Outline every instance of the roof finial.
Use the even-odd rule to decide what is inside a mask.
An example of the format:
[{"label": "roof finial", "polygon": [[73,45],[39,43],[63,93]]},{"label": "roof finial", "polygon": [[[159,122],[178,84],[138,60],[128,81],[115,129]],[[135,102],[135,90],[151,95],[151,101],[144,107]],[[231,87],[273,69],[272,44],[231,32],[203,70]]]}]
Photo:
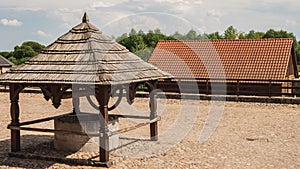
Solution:
[{"label": "roof finial", "polygon": [[82,17],[82,22],[85,23],[89,22],[89,18],[86,12],[85,11],[83,18]]}]

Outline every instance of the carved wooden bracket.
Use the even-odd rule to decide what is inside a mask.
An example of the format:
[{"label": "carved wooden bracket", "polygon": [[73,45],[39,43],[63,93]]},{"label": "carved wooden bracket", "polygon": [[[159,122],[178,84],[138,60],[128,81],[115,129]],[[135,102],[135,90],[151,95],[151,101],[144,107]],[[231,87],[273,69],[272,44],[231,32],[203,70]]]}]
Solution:
[{"label": "carved wooden bracket", "polygon": [[136,94],[139,84],[140,83],[131,83],[127,89],[126,87],[127,99],[128,104],[131,104],[129,105],[133,104]]},{"label": "carved wooden bracket", "polygon": [[62,96],[66,90],[70,88],[70,87],[63,86],[65,87],[59,86],[51,86],[50,91],[51,89],[52,97],[52,102],[54,107],[57,108],[61,105],[61,102]]},{"label": "carved wooden bracket", "polygon": [[48,86],[38,86],[40,87],[46,101],[49,101],[51,99],[52,95],[50,91],[50,87]]},{"label": "carved wooden bracket", "polygon": [[[108,111],[111,111],[115,109],[121,102],[123,94],[123,88],[125,87],[121,86],[116,86],[112,88],[111,92],[110,96],[111,94],[111,97],[118,97],[116,102],[110,107],[109,106]],[[119,91],[119,93],[116,92]]]},{"label": "carved wooden bracket", "polygon": [[62,97],[66,90],[67,90],[71,87],[70,86],[54,85],[52,86],[40,86],[41,89],[45,99],[48,101],[51,99],[54,107],[57,108],[61,105],[61,101]]},{"label": "carved wooden bracket", "polygon": [[[95,96],[100,106],[103,105],[107,105],[109,101],[109,95],[110,97],[111,91],[111,87],[109,86],[97,86],[95,89]],[[106,97],[107,95],[108,97]]]},{"label": "carved wooden bracket", "polygon": [[145,82],[146,87],[147,85],[148,91],[150,93],[154,90],[156,89],[156,81],[148,81],[150,82]]},{"label": "carved wooden bracket", "polygon": [[22,84],[10,84],[10,99],[11,101],[18,100],[18,98],[16,98],[20,95],[19,94],[26,86]]}]

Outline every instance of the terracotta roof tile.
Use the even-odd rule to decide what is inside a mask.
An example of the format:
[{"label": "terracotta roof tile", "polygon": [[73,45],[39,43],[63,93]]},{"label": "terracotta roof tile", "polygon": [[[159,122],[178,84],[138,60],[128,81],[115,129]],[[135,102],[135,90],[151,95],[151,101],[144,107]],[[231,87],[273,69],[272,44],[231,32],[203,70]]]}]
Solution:
[{"label": "terracotta roof tile", "polygon": [[277,39],[268,39],[234,40],[209,40],[187,41],[160,41],[157,45],[149,61],[151,63],[163,70],[170,73],[178,78],[219,78],[240,79],[284,79],[286,76],[289,59],[293,59],[291,53],[293,45],[293,39],[283,38]]}]

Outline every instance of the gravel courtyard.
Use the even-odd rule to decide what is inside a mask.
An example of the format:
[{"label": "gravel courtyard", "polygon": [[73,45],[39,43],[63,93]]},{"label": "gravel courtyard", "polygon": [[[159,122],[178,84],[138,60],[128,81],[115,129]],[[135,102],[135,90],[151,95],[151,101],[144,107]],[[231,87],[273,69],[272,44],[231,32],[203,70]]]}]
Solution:
[{"label": "gravel courtyard", "polygon": [[[134,140],[133,143],[112,152],[111,159],[116,161],[116,164],[110,168],[152,168],[227,168],[300,168],[300,105],[289,105],[257,103],[227,102],[223,104],[218,102],[200,101],[183,101],[170,99],[168,100],[161,100],[164,106],[159,106],[162,119],[159,123],[159,132],[161,140],[155,143],[147,141],[149,134],[149,126],[143,127],[135,131],[120,135],[122,144]],[[10,150],[10,131],[6,128],[10,121],[9,106],[9,93],[0,93],[0,140],[0,168],[39,168],[43,169],[50,168],[98,168],[87,166],[72,166],[48,161],[44,161],[12,158],[7,155]],[[26,121],[71,112],[72,108],[70,100],[63,100],[61,107],[59,109],[55,109],[50,101],[46,102],[41,94],[26,94],[22,93],[20,96],[20,108],[21,112],[20,121]],[[49,134],[21,131],[21,141],[22,151],[36,152],[43,154],[55,153],[52,145],[53,135]],[[135,102],[135,109],[143,112],[147,112],[148,103],[148,99],[137,98]],[[135,120],[126,120],[120,119],[120,128],[126,127],[138,122],[140,122]],[[207,141],[203,142],[199,141],[201,131],[210,133],[211,137]],[[147,149],[140,149],[136,147],[142,145],[149,145],[157,152],[147,155]],[[207,123],[205,121],[214,111],[218,111],[217,118]],[[34,126],[52,128],[54,122],[48,122],[34,125]],[[216,124],[220,120],[216,130],[203,130],[203,127]],[[66,154],[62,156],[70,157],[89,156],[83,153]],[[135,157],[127,153],[137,148],[138,151]],[[143,138],[139,140],[133,138]]]}]

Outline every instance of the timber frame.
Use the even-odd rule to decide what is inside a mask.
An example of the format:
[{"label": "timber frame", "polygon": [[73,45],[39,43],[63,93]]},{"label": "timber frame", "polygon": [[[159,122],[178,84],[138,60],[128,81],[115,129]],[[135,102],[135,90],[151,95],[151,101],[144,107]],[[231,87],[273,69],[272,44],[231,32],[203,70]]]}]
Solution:
[{"label": "timber frame", "polygon": [[[62,99],[72,98],[73,104],[73,112],[69,113],[77,116],[76,112],[80,112],[79,102],[79,98],[89,96],[93,93],[97,100],[99,112],[99,121],[100,125],[99,132],[93,133],[85,133],[51,129],[24,127],[24,126],[43,122],[53,120],[58,117],[66,115],[67,114],[24,122],[20,122],[19,118],[20,114],[19,101],[19,95],[22,90],[30,85],[23,84],[9,83],[11,107],[10,109],[11,121],[7,128],[11,130],[11,151],[10,156],[25,158],[31,158],[54,161],[64,163],[69,163],[83,165],[90,165],[110,167],[113,163],[109,158],[109,136],[127,132],[146,125],[150,125],[150,136],[152,141],[158,141],[158,122],[161,118],[157,116],[156,89],[156,80],[154,80],[141,83],[133,83],[125,85],[117,86],[116,89],[109,85],[102,85],[94,86],[94,92],[87,90],[81,90],[87,85],[45,84],[33,84],[29,87],[39,87],[41,90],[46,100],[52,100],[52,103],[55,108],[59,108]],[[52,133],[56,132],[69,133],[81,135],[99,136],[99,160],[93,160],[71,159],[28,154],[20,153],[21,149],[20,140],[21,142],[21,130],[41,132],[48,132]],[[116,90],[123,94],[121,91],[125,89],[128,103],[133,104],[139,84],[145,84],[148,89],[150,100],[150,112],[149,117],[145,117],[125,115],[116,115],[122,118],[148,118],[146,122],[138,124],[134,126],[122,129],[112,132],[107,129],[109,111],[114,109],[118,106],[119,102],[118,100],[112,107],[107,107],[112,94],[116,94]],[[73,94],[68,91],[66,91],[72,89]],[[118,96],[122,98],[122,95]]]}]

